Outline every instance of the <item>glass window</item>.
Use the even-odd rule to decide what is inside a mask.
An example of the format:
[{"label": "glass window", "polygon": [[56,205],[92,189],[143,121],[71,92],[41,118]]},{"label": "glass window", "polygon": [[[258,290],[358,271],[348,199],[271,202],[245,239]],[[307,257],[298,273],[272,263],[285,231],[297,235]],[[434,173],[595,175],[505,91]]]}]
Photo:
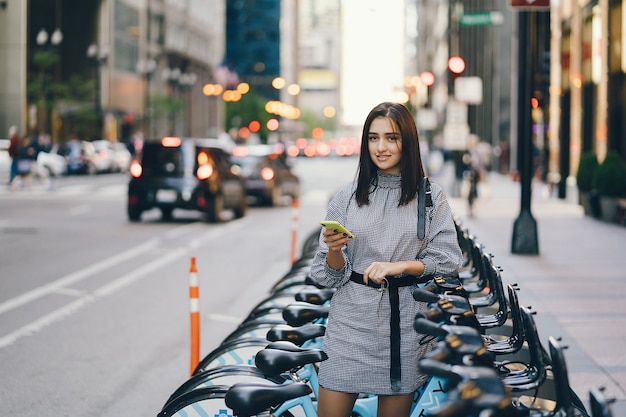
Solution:
[{"label": "glass window", "polygon": [[139,59],[139,37],[140,33],[139,20],[139,11],[120,0],[116,0],[115,5],[114,32],[115,44],[114,52],[115,56],[114,62],[117,69],[123,70],[135,73],[136,65]]}]

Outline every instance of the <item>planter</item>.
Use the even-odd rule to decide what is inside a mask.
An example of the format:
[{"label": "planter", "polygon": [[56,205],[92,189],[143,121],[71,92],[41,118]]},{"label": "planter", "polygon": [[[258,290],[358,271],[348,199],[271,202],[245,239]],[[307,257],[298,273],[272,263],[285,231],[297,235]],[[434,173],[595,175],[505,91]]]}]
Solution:
[{"label": "planter", "polygon": [[601,218],[603,221],[611,223],[616,223],[617,213],[617,198],[611,197],[601,196],[600,198]]},{"label": "planter", "polygon": [[600,201],[600,197],[597,191],[592,190],[587,193],[586,201],[589,206],[589,213],[592,217],[597,218],[601,218],[602,211]]},{"label": "planter", "polygon": [[579,203],[583,208],[585,216],[586,215],[592,215],[592,211],[591,206],[589,199],[589,192],[585,191],[579,191]]}]

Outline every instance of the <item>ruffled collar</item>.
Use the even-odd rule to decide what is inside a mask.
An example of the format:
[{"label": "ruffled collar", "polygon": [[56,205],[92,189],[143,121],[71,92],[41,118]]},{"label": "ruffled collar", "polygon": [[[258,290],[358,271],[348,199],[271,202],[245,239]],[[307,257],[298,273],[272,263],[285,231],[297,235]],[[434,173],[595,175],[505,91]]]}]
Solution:
[{"label": "ruffled collar", "polygon": [[389,188],[393,189],[401,187],[401,174],[385,174],[378,172],[376,181],[378,182],[373,185],[382,188]]}]

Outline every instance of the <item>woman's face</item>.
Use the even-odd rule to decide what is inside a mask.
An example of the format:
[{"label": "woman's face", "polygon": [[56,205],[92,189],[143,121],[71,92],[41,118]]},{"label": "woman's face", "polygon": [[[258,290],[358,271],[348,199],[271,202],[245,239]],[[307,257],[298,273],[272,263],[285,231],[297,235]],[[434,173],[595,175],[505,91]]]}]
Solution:
[{"label": "woman's face", "polygon": [[397,130],[394,122],[389,117],[378,117],[372,121],[368,135],[368,148],[370,157],[381,173],[386,174],[398,174],[400,171],[400,164],[402,145],[401,137]]}]

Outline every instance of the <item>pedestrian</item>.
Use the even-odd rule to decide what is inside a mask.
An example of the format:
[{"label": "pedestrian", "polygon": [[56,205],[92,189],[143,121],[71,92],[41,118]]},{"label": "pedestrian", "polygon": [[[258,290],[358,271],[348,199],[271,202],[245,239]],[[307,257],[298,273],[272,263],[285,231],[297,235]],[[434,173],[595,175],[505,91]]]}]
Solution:
[{"label": "pedestrian", "polygon": [[35,169],[36,159],[36,152],[29,137],[25,137],[21,139],[17,155],[17,174],[11,183],[11,190],[14,191],[20,186],[25,186],[29,191],[32,190],[32,182],[33,170]]},{"label": "pedestrian", "polygon": [[17,126],[12,126],[9,128],[8,135],[10,140],[9,145],[8,152],[11,159],[10,172],[8,185],[9,184],[10,186],[17,175],[18,161],[18,152],[20,145],[20,136],[18,132]]},{"label": "pedestrian", "polygon": [[[393,417],[409,417],[414,392],[429,379],[418,371],[418,360],[433,347],[434,341],[423,343],[422,336],[413,330],[415,315],[427,308],[427,304],[413,300],[412,293],[418,282],[427,280],[430,275],[456,275],[462,263],[462,256],[457,239],[451,209],[441,187],[435,183],[430,183],[430,194],[421,194],[429,188],[422,180],[425,176],[421,160],[417,129],[411,112],[402,104],[385,102],[373,108],[366,119],[363,128],[360,158],[355,182],[344,186],[334,195],[327,207],[326,219],[340,222],[355,235],[353,239],[332,230],[322,230],[318,249],[311,267],[311,275],[320,285],[338,288],[331,302],[324,343],[328,359],[320,364],[318,413],[320,417],[348,417],[359,393],[378,394],[378,416]],[[427,203],[418,205],[418,199]],[[417,215],[422,209],[426,215]]]},{"label": "pedestrian", "polygon": [[52,146],[51,136],[42,131],[35,134],[32,139],[31,144],[35,151],[35,168],[33,171],[37,176],[46,189],[50,189],[52,185],[50,174],[48,170],[39,159],[39,153],[50,153]]},{"label": "pedestrian", "polygon": [[467,180],[467,189],[468,215],[473,218],[474,212],[473,206],[479,195],[479,184],[483,182],[486,178],[486,168],[488,157],[482,149],[480,143],[481,143],[477,135],[470,135],[468,143],[468,149],[463,156],[463,162],[465,166],[465,171],[464,175]]}]

